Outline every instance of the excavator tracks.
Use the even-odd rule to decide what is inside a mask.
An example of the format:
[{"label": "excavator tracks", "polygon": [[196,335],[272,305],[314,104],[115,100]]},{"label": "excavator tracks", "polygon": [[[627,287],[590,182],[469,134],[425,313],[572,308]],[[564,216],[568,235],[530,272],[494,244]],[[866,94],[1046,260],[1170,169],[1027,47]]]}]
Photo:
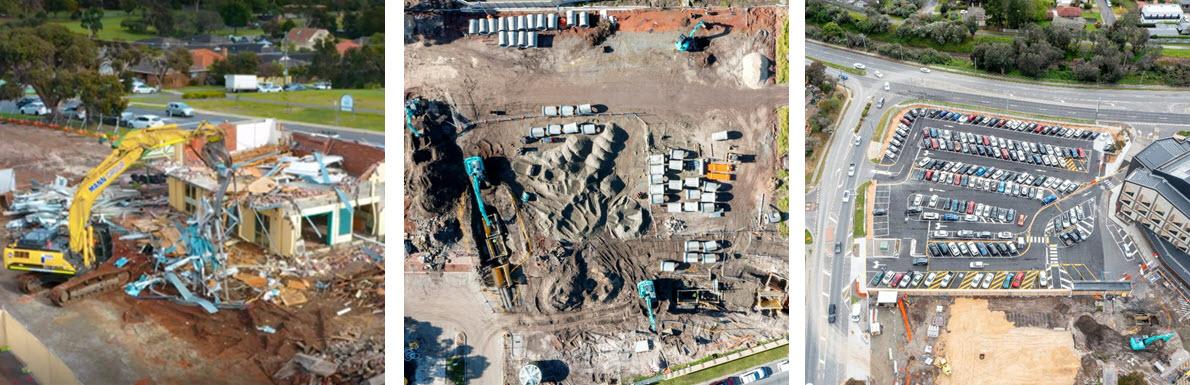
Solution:
[{"label": "excavator tracks", "polygon": [[49,298],[55,305],[63,306],[118,289],[128,282],[130,277],[128,271],[117,271],[99,272],[93,271],[54,287],[50,292]]}]

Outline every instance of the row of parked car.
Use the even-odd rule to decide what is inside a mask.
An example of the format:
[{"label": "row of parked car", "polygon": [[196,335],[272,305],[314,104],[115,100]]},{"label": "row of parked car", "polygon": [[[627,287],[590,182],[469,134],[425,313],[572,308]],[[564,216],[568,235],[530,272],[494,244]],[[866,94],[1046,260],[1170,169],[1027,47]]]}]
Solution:
[{"label": "row of parked car", "polygon": [[1022,132],[1029,132],[1037,134],[1069,138],[1073,139],[1094,140],[1100,136],[1106,134],[1098,132],[1074,128],[1067,128],[1056,125],[1049,125],[1040,123],[1018,120],[960,113],[934,109],[916,109],[919,113],[932,119],[995,128],[1000,128]]},{"label": "row of parked car", "polygon": [[1088,153],[1083,148],[1071,148],[993,137],[995,136],[973,134],[964,132],[955,132],[952,138],[950,130],[941,130],[932,127],[922,128],[924,136],[921,142],[921,147],[933,150],[946,151],[975,155],[1031,164],[1060,168],[1065,168],[1069,165],[1074,166],[1076,159],[1085,159]]},{"label": "row of parked car", "polygon": [[1054,217],[1052,220],[1053,227],[1065,246],[1071,246],[1075,244],[1089,239],[1091,234],[1091,230],[1078,224],[1087,217],[1081,205],[1070,209],[1060,215]]},{"label": "row of parked car", "polygon": [[[1000,273],[996,272],[955,272],[951,271],[939,272],[904,272],[880,271],[873,276],[869,283],[870,288],[882,286],[893,288],[933,288],[938,282],[938,289],[949,289],[960,288],[961,284],[969,274],[974,274],[969,288],[990,289],[995,278]],[[1017,272],[1008,272],[999,288],[1004,289],[1013,289],[1020,288],[1024,282],[1026,272],[1021,271]],[[1038,285],[1042,288],[1049,288],[1049,277],[1046,271],[1041,271],[1038,275]]]},{"label": "row of parked car", "polygon": [[989,204],[978,203],[973,200],[963,200],[948,198],[941,198],[937,195],[931,195],[927,201],[922,194],[913,194],[910,207],[920,207],[924,204],[931,208],[937,209],[963,216],[962,220],[970,222],[986,221],[990,222],[1009,223],[1016,218],[1016,209],[996,207]]},{"label": "row of parked car", "polygon": [[948,242],[936,242],[928,244],[927,249],[930,255],[934,257],[950,256],[957,257],[969,256],[972,257],[1009,257],[1018,256],[1021,249],[1017,247],[1017,243],[1010,241],[952,241]]},{"label": "row of parked car", "polygon": [[[930,235],[934,238],[940,238],[945,239],[949,238],[964,239],[990,239],[994,238],[1003,239],[1011,239],[1014,235],[1013,233],[1008,231],[1000,232],[994,234],[990,231],[981,231],[977,232],[973,230],[958,230],[954,231],[944,230],[935,230]],[[1019,240],[1023,248],[1023,237]]]},{"label": "row of parked car", "polygon": [[912,110],[902,117],[899,122],[893,138],[889,145],[885,155],[890,159],[895,159],[901,150],[907,142],[907,140],[909,129],[916,120],[918,115],[913,111],[917,110]]},{"label": "row of parked car", "polygon": [[1025,185],[1009,181],[1002,181],[994,178],[960,174],[955,172],[927,170],[917,170],[914,175],[914,179],[928,181],[935,183],[948,184],[980,191],[1001,193],[1007,195],[1040,200],[1043,205],[1053,202],[1057,197],[1053,194],[1046,194],[1042,187]]},{"label": "row of parked car", "polygon": [[930,160],[927,156],[918,162],[921,168],[915,171],[912,179],[953,185],[1009,195],[1041,200],[1045,205],[1057,198],[1054,194],[1045,194],[1046,189],[1058,193],[1067,194],[1075,191],[1082,185],[1075,181],[1044,175],[1031,175],[1027,172],[1018,172],[1001,169],[990,166],[982,166],[960,162]]}]

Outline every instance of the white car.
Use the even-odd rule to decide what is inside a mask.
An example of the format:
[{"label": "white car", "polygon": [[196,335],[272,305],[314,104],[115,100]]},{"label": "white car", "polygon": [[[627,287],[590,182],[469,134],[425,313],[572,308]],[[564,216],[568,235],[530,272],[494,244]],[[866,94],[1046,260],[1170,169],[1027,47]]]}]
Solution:
[{"label": "white car", "polygon": [[1039,284],[1041,288],[1049,288],[1049,277],[1047,272],[1045,271],[1041,271],[1039,275]]},{"label": "white car", "polygon": [[859,69],[866,69],[866,65],[865,65],[861,63],[854,63],[853,66],[854,68]]},{"label": "white car", "polygon": [[929,73],[932,71],[929,68],[923,67],[919,70],[923,73]]},{"label": "white car", "polygon": [[849,167],[848,172],[848,176],[850,177],[855,175],[855,164],[851,164]]},{"label": "white car", "polygon": [[82,120],[86,120],[87,115],[84,107],[80,104],[76,104],[62,109],[62,115],[69,119]]},{"label": "white car", "polygon": [[258,87],[257,91],[261,93],[268,93],[281,92],[283,87],[270,83],[260,83]]},{"label": "white car", "polygon": [[890,83],[888,82],[884,82],[883,87],[883,88],[885,91],[889,91],[890,89]]},{"label": "white car", "polygon": [[843,194],[843,201],[844,203],[849,202],[850,196],[850,191],[844,191]]},{"label": "white car", "polygon": [[884,74],[879,71],[875,71],[874,74],[877,78],[882,78]]},{"label": "white car", "polygon": [[43,102],[37,101],[26,104],[19,109],[19,114],[30,115],[48,115],[51,111],[45,106]]},{"label": "white car", "polygon": [[137,94],[149,94],[158,92],[157,88],[144,84],[135,84],[132,89],[132,93]]},{"label": "white car", "polygon": [[166,112],[167,116],[173,116],[194,117],[194,109],[184,103],[180,102],[172,102],[167,105]]},{"label": "white car", "polygon": [[139,115],[130,121],[129,124],[131,128],[139,129],[159,127],[164,126],[165,122],[159,117],[155,115]]},{"label": "white car", "polygon": [[782,372],[786,372],[790,370],[790,364],[789,360],[785,360],[777,364],[777,369]]},{"label": "white car", "polygon": [[762,367],[748,372],[740,376],[741,383],[746,384],[758,381],[765,378],[770,374],[770,370],[766,367]]},{"label": "white car", "polygon": [[311,87],[317,90],[328,90],[332,89],[332,86],[330,82],[326,82],[325,81],[321,82],[317,82],[312,84]]}]

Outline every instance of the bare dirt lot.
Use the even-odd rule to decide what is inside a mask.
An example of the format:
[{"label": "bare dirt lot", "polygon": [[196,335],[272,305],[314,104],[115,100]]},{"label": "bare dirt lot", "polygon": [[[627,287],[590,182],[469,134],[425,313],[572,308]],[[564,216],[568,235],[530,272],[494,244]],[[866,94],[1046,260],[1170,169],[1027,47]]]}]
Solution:
[{"label": "bare dirt lot", "polygon": [[[496,310],[494,324],[507,333],[503,355],[491,353],[491,345],[482,345],[482,370],[465,374],[481,383],[513,382],[521,364],[540,362],[553,382],[600,383],[651,373],[707,355],[785,336],[785,313],[757,310],[757,291],[764,291],[770,273],[786,274],[786,242],[758,214],[771,211],[776,171],[781,167],[776,150],[776,108],[787,104],[787,87],[773,84],[771,59],[783,8],[714,9],[713,11],[655,10],[608,12],[619,21],[619,30],[603,38],[598,29],[551,32],[543,38],[543,48],[521,50],[497,47],[494,36],[463,36],[467,18],[454,15],[413,15],[419,31],[438,31],[406,41],[406,95],[431,101],[415,122],[425,136],[406,141],[407,228],[416,266],[450,271],[470,262],[475,279],[486,285],[482,298]],[[735,157],[733,178],[718,194],[722,218],[690,212],[669,213],[666,206],[649,202],[648,158],[675,149],[690,151],[691,158],[724,161]],[[675,271],[660,271],[661,260],[681,260],[684,240],[722,240],[721,260],[713,263],[684,263]],[[468,156],[482,156],[487,178],[481,193],[488,214],[499,213],[494,231],[482,226],[462,162]],[[596,123],[599,133],[563,135],[560,142],[523,142],[530,128],[572,122]],[[701,18],[712,26],[699,32],[705,49],[687,53],[676,52],[673,41]],[[655,282],[657,333],[651,332],[636,286],[642,279]],[[598,113],[592,116],[543,118],[542,106],[594,104]],[[501,278],[491,272],[507,261],[514,283],[508,305],[494,287]],[[485,235],[498,233],[511,250],[506,258],[493,255]],[[700,293],[693,302],[678,301],[677,290]],[[712,132],[731,131],[732,141],[712,141]],[[679,176],[701,178],[700,172],[683,169]],[[634,350],[641,340],[653,344],[646,352]],[[751,69],[755,55],[769,58]],[[757,73],[769,75],[763,80],[749,78]]]},{"label": "bare dirt lot", "polygon": [[986,299],[959,298],[951,307],[947,330],[941,334],[937,350],[949,360],[953,368],[953,375],[938,377],[938,384],[992,384],[1017,383],[1067,385],[1073,383],[1080,366],[1079,355],[1075,352],[1073,339],[1068,331],[1057,331],[1035,327],[1018,327],[1010,323],[1003,312],[990,310]]}]

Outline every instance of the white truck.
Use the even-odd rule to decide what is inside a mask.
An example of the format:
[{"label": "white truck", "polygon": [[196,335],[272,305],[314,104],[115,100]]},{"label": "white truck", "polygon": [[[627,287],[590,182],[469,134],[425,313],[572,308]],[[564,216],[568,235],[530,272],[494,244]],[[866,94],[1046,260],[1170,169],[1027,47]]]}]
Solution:
[{"label": "white truck", "polygon": [[256,91],[258,87],[257,75],[247,75],[227,74],[225,77],[225,87],[227,92],[233,92]]}]

